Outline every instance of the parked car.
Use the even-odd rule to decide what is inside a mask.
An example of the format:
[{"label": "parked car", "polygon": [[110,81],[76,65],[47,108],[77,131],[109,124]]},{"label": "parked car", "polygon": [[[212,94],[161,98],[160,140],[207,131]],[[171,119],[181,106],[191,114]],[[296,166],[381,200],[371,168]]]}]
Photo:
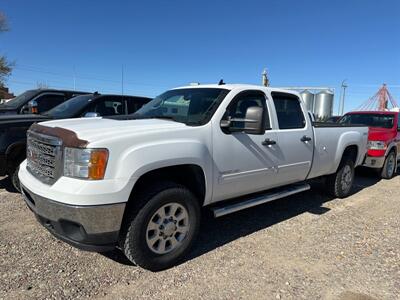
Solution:
[{"label": "parked car", "polygon": [[339,121],[339,123],[346,124],[364,124],[370,127],[368,142],[368,149],[367,156],[363,165],[378,170],[381,177],[385,179],[389,179],[393,177],[397,168],[397,162],[400,158],[400,127],[399,112],[381,111],[361,111],[359,112],[350,112],[344,115]]},{"label": "parked car", "polygon": [[78,95],[87,94],[87,92],[73,91],[64,90],[46,89],[35,89],[33,90],[29,90],[14,98],[9,101],[0,104],[0,114],[24,114],[29,113],[29,102],[32,101],[37,105],[37,113],[44,113],[56,106],[69,99]]},{"label": "parked car", "polygon": [[107,116],[128,114],[134,112],[152,99],[144,97],[113,95],[103,95],[95,93],[77,96],[66,101],[43,114],[0,115],[0,176],[8,175],[10,178],[14,187],[19,191],[18,168],[19,164],[26,158],[26,133],[29,127],[34,123],[42,122],[47,120],[58,119],[77,118],[87,116]]},{"label": "parked car", "polygon": [[342,198],[350,194],[354,176],[354,167],[362,164],[366,151],[368,127],[311,122],[304,103],[297,92],[249,85],[206,85],[172,89],[154,99],[131,116],[55,121],[32,125],[28,133],[27,160],[21,164],[19,175],[22,192],[26,202],[41,224],[57,237],[79,248],[94,251],[107,251],[119,246],[128,259],[140,266],[152,270],[160,270],[176,264],[185,254],[193,243],[199,229],[202,205],[209,207],[216,217],[310,189],[307,179],[325,177],[328,191],[334,196]]}]

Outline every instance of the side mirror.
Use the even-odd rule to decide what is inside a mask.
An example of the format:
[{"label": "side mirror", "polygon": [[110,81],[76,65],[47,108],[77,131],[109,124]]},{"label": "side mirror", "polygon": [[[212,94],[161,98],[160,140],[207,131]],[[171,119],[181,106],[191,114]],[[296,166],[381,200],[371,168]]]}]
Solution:
[{"label": "side mirror", "polygon": [[99,117],[100,115],[98,113],[94,112],[89,112],[85,113],[84,117],[87,118]]},{"label": "side mirror", "polygon": [[33,114],[37,114],[38,112],[38,106],[37,101],[33,100],[32,100],[28,102],[28,109],[29,113]]},{"label": "side mirror", "polygon": [[264,114],[264,110],[262,107],[255,106],[247,108],[245,118],[229,118],[226,120],[222,120],[220,124],[221,128],[229,130],[231,132],[244,132],[250,134],[258,134],[260,135],[265,133]]}]

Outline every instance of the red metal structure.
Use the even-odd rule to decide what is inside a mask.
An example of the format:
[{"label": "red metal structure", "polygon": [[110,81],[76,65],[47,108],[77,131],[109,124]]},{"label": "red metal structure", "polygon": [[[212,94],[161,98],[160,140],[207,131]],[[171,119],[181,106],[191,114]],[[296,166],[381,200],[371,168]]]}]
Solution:
[{"label": "red metal structure", "polygon": [[370,98],[360,106],[357,110],[360,111],[386,111],[392,108],[398,107],[397,103],[388,90],[386,84],[383,84],[382,86],[375,95]]}]

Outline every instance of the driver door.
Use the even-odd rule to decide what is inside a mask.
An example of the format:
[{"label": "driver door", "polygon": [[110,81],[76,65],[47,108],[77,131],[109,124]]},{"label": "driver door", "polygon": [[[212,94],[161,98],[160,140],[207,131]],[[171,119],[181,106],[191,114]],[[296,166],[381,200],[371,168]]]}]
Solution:
[{"label": "driver door", "polygon": [[270,130],[270,104],[266,96],[263,92],[255,90],[242,92],[235,96],[228,107],[224,116],[223,121],[229,118],[243,119],[245,116],[247,108],[254,106],[258,106],[264,109],[265,122],[264,122],[266,130],[264,134],[249,134],[244,131],[232,132],[215,124],[213,128],[214,183],[213,202],[229,198],[233,198],[253,192],[264,190],[273,187],[275,183],[276,170],[275,143],[277,137],[276,133]]}]

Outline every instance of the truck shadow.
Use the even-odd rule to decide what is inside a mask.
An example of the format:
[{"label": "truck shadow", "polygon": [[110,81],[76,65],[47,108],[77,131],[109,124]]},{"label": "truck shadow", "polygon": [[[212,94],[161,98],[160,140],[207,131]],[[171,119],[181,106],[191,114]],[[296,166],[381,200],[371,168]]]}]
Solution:
[{"label": "truck shadow", "polygon": [[[219,218],[214,218],[209,210],[204,211],[199,237],[188,256],[181,263],[194,259],[216,249],[237,239],[251,234],[297,216],[306,212],[314,214],[321,215],[331,210],[323,206],[326,203],[335,199],[324,192],[324,186],[322,182],[317,181],[312,183],[312,189],[308,191],[251,208]],[[377,175],[373,171],[366,169],[357,169],[352,195],[366,188],[374,185],[380,181]],[[132,265],[119,250],[106,253],[102,253],[107,257],[122,264]],[[345,199],[340,201],[346,201]]]}]

